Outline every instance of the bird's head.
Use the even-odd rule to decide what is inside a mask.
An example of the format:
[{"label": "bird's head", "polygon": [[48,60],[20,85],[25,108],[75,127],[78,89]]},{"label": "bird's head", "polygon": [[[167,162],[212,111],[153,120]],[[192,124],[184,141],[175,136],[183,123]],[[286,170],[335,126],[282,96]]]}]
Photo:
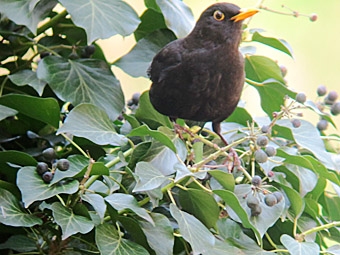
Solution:
[{"label": "bird's head", "polygon": [[238,46],[240,42],[241,38],[241,33],[242,21],[247,18],[252,16],[259,11],[255,9],[242,9],[236,5],[229,3],[216,3],[207,8],[201,15],[192,33],[197,35],[194,37],[200,37],[206,40],[213,41],[217,43],[230,43],[234,44]]}]

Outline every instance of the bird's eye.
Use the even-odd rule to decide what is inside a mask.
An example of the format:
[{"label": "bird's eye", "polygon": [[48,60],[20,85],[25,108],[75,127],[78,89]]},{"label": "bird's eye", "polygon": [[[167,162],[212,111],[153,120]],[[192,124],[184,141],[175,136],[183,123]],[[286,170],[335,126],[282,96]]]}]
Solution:
[{"label": "bird's eye", "polygon": [[213,16],[217,21],[221,21],[224,20],[225,16],[224,13],[218,10],[214,12]]}]

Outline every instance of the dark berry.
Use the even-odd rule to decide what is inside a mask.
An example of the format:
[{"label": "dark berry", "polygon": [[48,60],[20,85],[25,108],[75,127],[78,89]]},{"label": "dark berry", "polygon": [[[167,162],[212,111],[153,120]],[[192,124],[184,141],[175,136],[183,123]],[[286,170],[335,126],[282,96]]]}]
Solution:
[{"label": "dark berry", "polygon": [[284,65],[280,65],[280,69],[283,77],[285,77],[287,73],[287,69]]},{"label": "dark berry", "polygon": [[303,93],[298,93],[296,96],[296,101],[302,104],[305,103],[307,98],[305,94]]},{"label": "dark berry", "polygon": [[255,206],[257,207],[251,209],[251,216],[259,216],[261,214],[262,210],[263,209],[259,206]]},{"label": "dark berry", "polygon": [[271,127],[268,125],[263,125],[261,129],[261,132],[264,133],[270,133],[271,131]]},{"label": "dark berry", "polygon": [[263,147],[267,145],[269,140],[268,140],[267,136],[259,136],[256,141],[257,145],[261,147]]},{"label": "dark berry", "polygon": [[310,21],[315,22],[317,20],[318,16],[316,13],[312,13],[312,15],[311,13],[309,17]]},{"label": "dark berry", "polygon": [[264,202],[265,200],[265,204],[271,207],[275,205],[276,203],[277,205],[277,199],[275,195],[271,194],[267,194],[265,197]]},{"label": "dark berry", "polygon": [[291,121],[294,128],[297,128],[301,126],[301,121],[298,119],[294,119]]},{"label": "dark berry", "polygon": [[262,182],[262,178],[260,176],[256,175],[253,177],[252,178],[251,183],[253,183],[251,184],[255,186],[258,187],[260,186]]},{"label": "dark berry", "polygon": [[277,203],[281,202],[283,198],[283,194],[281,192],[277,191],[276,191],[272,193],[276,198],[277,199]]},{"label": "dark berry", "polygon": [[327,96],[328,100],[334,102],[338,97],[338,95],[336,91],[330,91]]},{"label": "dark berry", "polygon": [[70,162],[66,159],[61,159],[57,161],[57,168],[62,171],[64,171],[68,170],[70,166]]},{"label": "dark berry", "polygon": [[319,85],[317,89],[317,93],[319,96],[323,96],[326,95],[327,91],[327,90],[326,86],[322,85]]},{"label": "dark berry", "polygon": [[52,173],[48,171],[49,172],[45,172],[42,176],[42,180],[43,179],[45,183],[50,183],[53,178],[53,174]]},{"label": "dark berry", "polygon": [[74,60],[79,58],[78,54],[74,52],[72,52],[68,57],[69,59]]},{"label": "dark berry", "polygon": [[127,105],[130,106],[134,105],[133,100],[131,98],[129,101],[128,99]]},{"label": "dark berry", "polygon": [[94,54],[96,47],[95,49],[95,45],[89,45],[85,47],[85,51],[88,55],[92,56],[90,55]]},{"label": "dark berry", "polygon": [[132,101],[136,106],[139,102],[140,94],[138,91],[136,94],[135,92],[132,96]]},{"label": "dark berry", "polygon": [[270,157],[272,157],[276,155],[276,148],[275,148],[271,146],[267,146],[265,149],[265,153]]},{"label": "dark berry", "polygon": [[45,149],[42,153],[42,154],[46,160],[52,160],[56,158],[56,153],[54,149],[52,148],[49,148]]},{"label": "dark berry", "polygon": [[48,56],[51,54],[48,52],[43,52],[40,54],[40,58],[43,59],[43,58]]},{"label": "dark berry", "polygon": [[39,162],[37,165],[36,170],[39,175],[41,175],[48,171],[48,166],[47,164],[43,162]]},{"label": "dark berry", "polygon": [[259,206],[259,200],[254,196],[253,195],[249,195],[246,202],[247,202],[247,206],[252,209],[254,209],[254,208]]},{"label": "dark berry", "polygon": [[268,156],[267,155],[262,149],[257,149],[259,150],[256,150],[254,154],[255,156],[255,160],[259,163],[263,163],[267,161],[268,160]]},{"label": "dark berry", "polygon": [[321,120],[317,123],[317,129],[320,131],[326,130],[328,126],[328,121],[327,121],[323,119]]},{"label": "dark berry", "polygon": [[339,114],[340,112],[340,101],[339,101],[335,103],[334,103],[331,108],[331,113],[335,116]]}]

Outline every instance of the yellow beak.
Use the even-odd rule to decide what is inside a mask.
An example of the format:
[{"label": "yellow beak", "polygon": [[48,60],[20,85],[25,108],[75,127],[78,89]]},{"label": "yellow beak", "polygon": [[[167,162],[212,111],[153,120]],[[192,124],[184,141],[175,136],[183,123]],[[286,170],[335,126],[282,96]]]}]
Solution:
[{"label": "yellow beak", "polygon": [[230,19],[230,20],[234,20],[234,22],[242,21],[243,20],[254,15],[260,11],[256,9],[241,9],[239,14],[236,15],[231,18]]}]

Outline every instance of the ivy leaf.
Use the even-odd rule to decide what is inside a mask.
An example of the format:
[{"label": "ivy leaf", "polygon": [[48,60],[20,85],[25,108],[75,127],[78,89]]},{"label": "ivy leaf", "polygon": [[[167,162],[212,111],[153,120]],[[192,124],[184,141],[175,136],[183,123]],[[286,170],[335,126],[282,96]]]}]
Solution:
[{"label": "ivy leaf", "polygon": [[109,224],[105,223],[96,227],[95,238],[97,245],[101,255],[149,255],[146,249],[140,245],[127,239],[123,239],[114,226]]},{"label": "ivy leaf", "polygon": [[137,201],[132,195],[120,193],[115,193],[105,197],[105,201],[106,201],[115,209],[119,211],[125,209],[129,209],[137,214],[137,215],[146,220],[152,224],[154,224],[153,220],[152,219],[146,210],[138,205]]},{"label": "ivy leaf", "polygon": [[340,245],[338,244],[336,244],[332,246],[327,249],[326,252],[331,254],[334,255],[340,255]]},{"label": "ivy leaf", "polygon": [[127,139],[123,136],[117,133],[105,111],[94,105],[90,104],[81,104],[72,109],[65,121],[63,126],[58,130],[57,134],[64,133],[70,133],[76,136],[83,137],[88,139],[93,142],[97,144],[102,145],[110,144],[116,146],[121,146],[127,144]]},{"label": "ivy leaf", "polygon": [[0,121],[8,117],[16,115],[19,112],[11,108],[1,105],[0,106]]},{"label": "ivy leaf", "polygon": [[321,112],[313,101],[309,100],[308,100],[304,103],[304,107],[305,106],[312,110],[321,116],[322,116],[322,118],[326,120],[332,124],[335,128],[337,128],[331,117],[327,113]]},{"label": "ivy leaf", "polygon": [[11,94],[1,96],[0,100],[0,104],[11,108],[16,110],[21,113],[25,115],[51,125],[54,127],[58,128],[59,124],[60,116],[60,109],[57,101],[53,98],[41,98],[25,95]]},{"label": "ivy leaf", "polygon": [[213,248],[215,243],[215,239],[211,232],[197,219],[193,216],[189,214],[178,209],[174,204],[170,204],[170,210],[171,214],[177,222],[180,230],[181,234],[186,241],[190,243],[194,255],[199,255],[197,254],[203,253]]},{"label": "ivy leaf", "polygon": [[154,167],[148,162],[138,162],[136,166],[135,173],[135,174],[138,178],[137,184],[133,190],[133,192],[149,191],[159,187],[160,186],[166,181],[168,180],[168,177],[164,176],[159,170]]},{"label": "ivy leaf", "polygon": [[158,213],[151,213],[151,216],[155,224],[154,227],[150,222],[140,221],[139,223],[143,231],[147,238],[147,241],[152,249],[156,252],[157,255],[172,255],[173,253],[174,240],[173,229],[171,224],[168,218],[162,214]]},{"label": "ivy leaf", "polygon": [[34,88],[40,96],[42,95],[46,82],[39,80],[36,73],[31,70],[27,69],[24,69],[8,76],[11,81],[18,86],[21,86],[28,85]]},{"label": "ivy leaf", "polygon": [[225,189],[230,191],[234,191],[235,186],[235,182],[233,174],[224,172],[220,170],[210,170],[208,173],[212,175]]},{"label": "ivy leaf", "polygon": [[5,14],[8,18],[12,20],[18,24],[27,26],[33,33],[36,33],[37,27],[39,22],[45,18],[53,8],[56,5],[57,1],[51,0],[34,0],[20,1],[4,0],[0,0],[0,12]]},{"label": "ivy leaf", "polygon": [[86,193],[81,196],[82,200],[86,201],[87,202],[91,205],[92,205],[100,217],[101,218],[103,219],[106,211],[106,205],[102,196],[98,194],[93,194],[89,193],[89,194]]},{"label": "ivy leaf", "polygon": [[111,120],[115,120],[119,115],[121,113],[125,103],[123,93],[121,89],[119,81],[115,77],[106,62],[96,59],[81,59],[75,60],[65,59],[54,56],[48,56],[39,62],[37,73],[39,79],[46,81],[56,94],[61,100],[70,102],[75,106],[82,103],[91,103],[105,110]]},{"label": "ivy leaf", "polygon": [[172,32],[166,29],[160,29],[162,30],[157,30],[147,35],[143,38],[139,40],[135,46],[131,49],[129,53],[115,61],[113,64],[118,67],[131,76],[136,77],[147,77],[147,71],[151,63],[154,56],[167,44],[172,41],[176,39],[176,38]]},{"label": "ivy leaf", "polygon": [[57,184],[51,185],[45,183],[37,172],[35,167],[31,167],[27,166],[29,167],[24,167],[20,168],[17,174],[17,185],[20,190],[22,195],[22,199],[24,203],[26,208],[35,201],[41,201],[54,196],[58,194],[73,194],[78,190],[79,184],[78,180],[74,180],[68,183],[61,185]]},{"label": "ivy leaf", "polygon": [[7,240],[6,242],[0,244],[0,250],[5,249],[9,249],[14,250],[18,252],[25,253],[33,252],[36,251],[37,248],[35,240],[24,235],[11,235]]},{"label": "ivy leaf", "polygon": [[66,0],[60,0],[61,3],[67,10],[71,14],[73,22],[77,25],[85,29],[87,34],[88,42],[92,42],[97,39],[105,39],[117,34],[124,36],[131,34],[137,27],[140,22],[138,15],[133,9],[132,7],[123,1],[119,0],[74,0],[70,1]]},{"label": "ivy leaf", "polygon": [[185,190],[179,190],[179,200],[183,210],[193,215],[199,220],[209,229],[215,226],[217,221],[219,217],[220,211],[218,206],[213,196],[204,191],[196,189],[189,189]]},{"label": "ivy leaf", "polygon": [[41,219],[33,215],[28,214],[25,212],[23,212],[16,197],[11,193],[8,191],[4,189],[0,188],[0,209],[1,207],[0,214],[0,222],[3,224],[15,227],[31,227],[35,225],[40,225],[43,223]]},{"label": "ivy leaf", "polygon": [[320,248],[317,243],[311,242],[299,242],[297,241],[293,238],[285,234],[281,236],[280,240],[283,245],[287,248],[291,255],[303,255],[307,254],[312,255],[319,255],[320,253]]},{"label": "ivy leaf", "polygon": [[62,239],[64,240],[73,235],[77,233],[80,233],[85,234],[89,232],[93,229],[94,225],[89,219],[83,216],[75,215],[71,209],[64,207],[61,203],[57,202],[53,203],[51,208],[53,215],[54,218],[57,224],[61,227],[62,231]]},{"label": "ivy leaf", "polygon": [[191,10],[183,1],[179,0],[156,0],[156,2],[163,14],[165,19],[165,22],[168,28],[173,31],[178,38],[183,38],[187,36],[191,31],[195,25],[195,21]]},{"label": "ivy leaf", "polygon": [[274,48],[279,50],[287,54],[292,57],[293,57],[293,55],[292,50],[290,46],[286,41],[282,39],[278,39],[273,37],[267,37],[262,35],[258,32],[257,31],[253,34],[252,38],[252,42],[253,41],[259,42]]}]

